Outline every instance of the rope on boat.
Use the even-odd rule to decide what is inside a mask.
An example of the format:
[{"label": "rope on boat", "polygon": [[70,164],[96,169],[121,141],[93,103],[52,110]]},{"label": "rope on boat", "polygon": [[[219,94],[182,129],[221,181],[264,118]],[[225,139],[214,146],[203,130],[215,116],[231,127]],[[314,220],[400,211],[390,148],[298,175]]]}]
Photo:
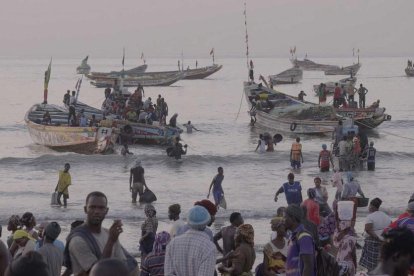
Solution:
[{"label": "rope on boat", "polygon": [[235,121],[237,121],[240,113],[242,104],[244,91],[243,90],[242,94],[239,107],[237,115],[235,119]]}]

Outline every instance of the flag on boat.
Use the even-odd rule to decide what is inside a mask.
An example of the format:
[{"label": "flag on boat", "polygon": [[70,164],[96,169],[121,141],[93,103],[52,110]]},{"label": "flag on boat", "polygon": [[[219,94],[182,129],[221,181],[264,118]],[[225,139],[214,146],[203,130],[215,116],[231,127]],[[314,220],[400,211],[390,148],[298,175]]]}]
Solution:
[{"label": "flag on boat", "polygon": [[214,53],[214,48],[212,48],[210,52],[210,55],[213,55]]},{"label": "flag on boat", "polygon": [[48,90],[48,86],[51,74],[51,68],[52,58],[51,58],[47,71],[45,71],[44,84],[44,99],[43,104],[47,104]]},{"label": "flag on boat", "polygon": [[48,88],[48,84],[50,79],[51,73],[51,64],[52,60],[51,58],[47,71],[45,71],[44,87],[45,90],[49,89]]}]

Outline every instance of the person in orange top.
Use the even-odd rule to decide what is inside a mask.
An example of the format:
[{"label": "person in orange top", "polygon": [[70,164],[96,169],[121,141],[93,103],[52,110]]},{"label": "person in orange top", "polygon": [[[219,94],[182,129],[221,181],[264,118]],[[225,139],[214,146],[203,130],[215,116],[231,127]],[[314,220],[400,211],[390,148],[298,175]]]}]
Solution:
[{"label": "person in orange top", "polygon": [[316,195],[316,192],[314,188],[309,188],[307,191],[308,197],[309,198],[302,202],[301,206],[305,206],[307,211],[306,215],[307,219],[314,223],[317,227],[320,223],[319,204],[317,203],[315,199]]},{"label": "person in orange top", "polygon": [[296,139],[296,142],[292,143],[292,145],[290,155],[291,167],[294,169],[300,169],[301,165],[302,162],[303,164],[302,146],[300,142],[300,138],[298,136]]},{"label": "person in orange top", "polygon": [[324,144],[322,146],[322,152],[321,150],[319,156],[318,161],[318,165],[320,169],[321,172],[328,172],[330,168],[330,165],[331,163],[334,168],[334,164],[332,158],[331,152],[327,150],[327,146],[328,145]]}]

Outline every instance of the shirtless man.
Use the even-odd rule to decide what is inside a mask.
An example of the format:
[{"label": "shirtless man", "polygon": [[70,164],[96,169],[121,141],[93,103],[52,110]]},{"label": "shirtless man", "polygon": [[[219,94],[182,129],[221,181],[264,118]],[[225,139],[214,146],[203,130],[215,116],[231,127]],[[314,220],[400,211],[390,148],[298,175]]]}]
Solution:
[{"label": "shirtless man", "polygon": [[138,194],[140,196],[142,195],[144,191],[144,186],[147,190],[148,188],[145,181],[144,174],[144,170],[139,161],[137,161],[135,165],[130,171],[130,182],[129,180],[130,186],[130,190],[132,193],[132,203],[136,203],[137,198]]}]

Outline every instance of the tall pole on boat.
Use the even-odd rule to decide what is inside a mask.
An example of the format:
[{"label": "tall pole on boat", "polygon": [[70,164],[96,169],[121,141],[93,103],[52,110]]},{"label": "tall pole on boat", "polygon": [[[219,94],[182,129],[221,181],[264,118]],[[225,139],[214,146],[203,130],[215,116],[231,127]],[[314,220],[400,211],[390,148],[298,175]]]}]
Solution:
[{"label": "tall pole on boat", "polygon": [[358,55],[358,65],[359,63],[359,51],[360,53],[359,47],[357,51]]},{"label": "tall pole on boat", "polygon": [[247,21],[247,12],[246,1],[244,4],[244,8],[245,26],[245,34],[246,52],[246,63],[248,71],[248,81],[249,79],[249,71],[250,67],[249,66],[249,53],[248,38]]},{"label": "tall pole on boat", "polygon": [[181,56],[181,71],[184,71],[184,62],[183,51],[182,49]]},{"label": "tall pole on boat", "polygon": [[82,83],[83,78],[83,74],[80,79],[79,78],[75,87],[76,91],[76,95],[75,100],[76,98],[75,102],[79,101],[78,100],[78,97],[80,92],[80,88]]}]

